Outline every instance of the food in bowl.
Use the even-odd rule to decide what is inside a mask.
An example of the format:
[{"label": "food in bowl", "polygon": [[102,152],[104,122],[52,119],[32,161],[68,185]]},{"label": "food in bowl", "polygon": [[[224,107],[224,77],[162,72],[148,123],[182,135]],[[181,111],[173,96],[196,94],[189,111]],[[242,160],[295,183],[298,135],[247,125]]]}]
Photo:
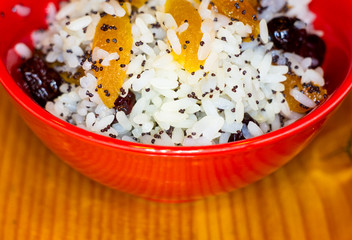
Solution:
[{"label": "food in bowl", "polygon": [[272,5],[270,1],[223,0],[209,1],[175,1],[169,0],[133,1],[121,4],[115,1],[81,0],[61,3],[60,11],[48,14],[48,30],[35,31],[32,36],[35,47],[34,54],[19,67],[23,77],[22,87],[39,104],[55,116],[86,130],[114,138],[141,143],[174,146],[188,146],[207,145],[231,142],[254,137],[276,130],[297,120],[322,103],[327,97],[321,65],[324,59],[325,45],[312,26],[314,16],[309,10],[306,1],[292,1],[278,0]]}]

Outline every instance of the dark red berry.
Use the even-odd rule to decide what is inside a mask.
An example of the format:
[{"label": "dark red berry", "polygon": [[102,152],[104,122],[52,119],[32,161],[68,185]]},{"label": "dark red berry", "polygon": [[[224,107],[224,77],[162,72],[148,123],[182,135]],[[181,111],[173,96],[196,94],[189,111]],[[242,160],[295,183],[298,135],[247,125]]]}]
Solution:
[{"label": "dark red berry", "polygon": [[298,21],[296,18],[282,17],[278,17],[271,20],[268,24],[268,29],[270,38],[273,42],[276,48],[278,48],[290,52],[294,52],[301,47],[302,40],[306,36],[306,31],[295,27],[295,22]]},{"label": "dark red berry", "polygon": [[312,58],[312,63],[311,68],[315,68],[322,65],[325,55],[326,50],[326,46],[324,42],[321,38],[316,35],[309,34],[311,35],[307,35],[307,36],[303,42],[298,54],[304,57],[308,57]]},{"label": "dark red berry", "polygon": [[19,70],[21,73],[24,81],[22,83],[22,88],[29,92],[31,96],[37,103],[43,107],[45,106],[46,102],[51,101],[60,95],[59,88],[63,81],[59,74],[53,69],[47,66],[44,60],[42,55],[35,53],[33,57],[26,61],[20,66]]},{"label": "dark red berry", "polygon": [[242,121],[243,124],[248,125],[251,120],[253,122],[258,125],[260,124],[247,113],[246,114],[245,112],[244,117]]},{"label": "dark red berry", "polygon": [[304,28],[300,28],[299,26],[305,26],[300,20],[296,18],[282,17],[278,17],[271,20],[268,24],[268,29],[270,38],[276,48],[281,49],[287,52],[295,53],[303,57],[312,57],[312,63],[311,67],[315,68],[322,65],[324,59],[326,48],[324,41],[316,35],[312,34],[308,34]]},{"label": "dark red berry", "polygon": [[131,91],[129,91],[125,97],[121,97],[121,95],[116,99],[115,103],[115,107],[118,111],[122,111],[127,115],[131,113],[132,109],[136,102],[136,98],[134,93]]},{"label": "dark red berry", "polygon": [[242,131],[238,131],[235,133],[231,134],[230,138],[229,138],[228,142],[233,142],[238,141],[246,139],[245,138],[243,135]]},{"label": "dark red berry", "polygon": [[[242,140],[246,139],[245,138],[242,131],[238,131],[235,133],[231,134],[231,135],[228,142],[232,142]],[[242,123],[247,126],[249,123],[251,121],[258,125],[260,124],[247,113],[245,113],[243,118]]]}]

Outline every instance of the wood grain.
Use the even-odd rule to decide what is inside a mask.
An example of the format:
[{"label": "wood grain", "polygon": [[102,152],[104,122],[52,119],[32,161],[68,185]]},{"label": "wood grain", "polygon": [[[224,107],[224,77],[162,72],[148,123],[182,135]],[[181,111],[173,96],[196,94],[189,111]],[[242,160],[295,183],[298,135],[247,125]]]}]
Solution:
[{"label": "wood grain", "polygon": [[24,124],[12,107],[4,89],[0,89],[0,240],[133,240],[182,240],[270,240],[308,240],[312,239],[327,240],[350,240],[352,235],[352,161],[351,157],[352,117],[352,94],[347,100],[312,144],[286,166],[270,176],[254,184],[234,192],[190,203],[178,204],[163,204],[151,202],[109,189],[90,180],[68,167],[47,149]]}]

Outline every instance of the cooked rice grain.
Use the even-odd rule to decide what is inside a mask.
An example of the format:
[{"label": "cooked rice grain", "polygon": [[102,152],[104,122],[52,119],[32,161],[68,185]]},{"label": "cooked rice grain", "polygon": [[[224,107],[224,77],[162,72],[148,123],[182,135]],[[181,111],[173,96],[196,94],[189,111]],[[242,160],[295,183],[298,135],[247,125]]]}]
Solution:
[{"label": "cooked rice grain", "polygon": [[[269,1],[262,0],[261,5],[266,8],[260,15],[260,39],[249,42],[242,42],[252,31],[251,27],[240,22],[234,21],[207,8],[211,0],[204,0],[200,3],[198,11],[202,19],[203,43],[198,52],[198,58],[206,63],[197,71],[190,74],[174,61],[171,52],[181,55],[181,44],[177,35],[188,29],[188,22],[178,26],[172,16],[162,12],[164,0],[150,0],[137,11],[133,11],[131,16],[132,24],[133,44],[131,61],[127,69],[127,77],[124,82],[122,96],[126,96],[128,91],[132,91],[136,96],[136,103],[129,115],[114,109],[108,109],[102,102],[95,90],[97,82],[91,69],[92,61],[86,58],[86,54],[92,52],[92,60],[103,60],[102,65],[107,66],[110,61],[118,59],[118,53],[108,53],[99,48],[91,49],[91,44],[96,26],[100,19],[100,12],[124,17],[126,11],[114,0],[103,3],[99,0],[83,0],[71,2],[63,2],[59,11],[54,18],[56,9],[51,5],[49,20],[51,24],[46,32],[38,32],[32,35],[37,48],[46,53],[46,61],[64,63],[58,70],[73,73],[81,66],[87,73],[80,80],[80,86],[65,84],[60,87],[62,95],[46,105],[46,109],[56,116],[77,126],[96,133],[128,141],[171,146],[177,145],[192,146],[226,143],[231,139],[231,135],[240,132],[247,138],[255,137],[280,128],[299,119],[303,115],[291,112],[283,94],[285,75],[290,69],[285,64],[289,62],[296,67],[292,70],[302,78],[302,82],[312,82],[320,86],[324,85],[322,68],[308,69],[313,60],[289,53],[273,50],[273,44],[269,39],[266,22],[276,16],[286,1],[282,0]],[[289,16],[307,16],[308,29],[312,30],[311,23],[314,16],[308,10],[306,0],[289,1]],[[315,103],[294,88],[290,94],[305,106],[314,107]],[[16,45],[16,49],[25,57],[29,57],[29,51],[22,45]],[[245,112],[253,118],[247,125],[243,123]],[[273,55],[277,58],[277,66],[272,63]],[[127,3],[127,12],[131,11],[131,6]]]}]

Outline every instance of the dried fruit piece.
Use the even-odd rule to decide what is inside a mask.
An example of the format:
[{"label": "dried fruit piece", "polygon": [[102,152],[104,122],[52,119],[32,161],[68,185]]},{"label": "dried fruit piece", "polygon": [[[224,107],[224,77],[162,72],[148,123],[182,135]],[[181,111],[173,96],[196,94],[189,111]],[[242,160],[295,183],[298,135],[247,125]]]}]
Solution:
[{"label": "dried fruit piece", "polygon": [[110,108],[114,107],[115,100],[118,98],[122,85],[125,79],[127,67],[130,61],[132,45],[133,43],[131,25],[129,17],[127,14],[122,17],[114,17],[110,15],[107,15],[101,18],[100,22],[98,23],[93,41],[93,49],[98,48],[105,50],[110,54],[115,53],[119,54],[119,59],[115,60],[111,60],[109,66],[102,66],[100,60],[94,64],[92,69],[95,69],[95,75],[97,78],[97,90],[100,97],[106,106]]},{"label": "dried fruit piece", "polygon": [[84,76],[85,72],[84,72],[83,68],[79,68],[75,73],[61,72],[59,72],[60,75],[62,79],[66,82],[78,85],[80,85],[80,78]]},{"label": "dried fruit piece", "polygon": [[242,131],[240,130],[237,131],[237,132],[230,135],[228,142],[234,142],[242,140],[245,140],[245,138]]},{"label": "dried fruit piece", "polygon": [[148,0],[127,0],[131,2],[132,6],[134,6],[138,8],[142,7],[147,1]]},{"label": "dried fruit piece", "polygon": [[26,61],[21,65],[19,69],[22,74],[24,82],[22,87],[28,92],[29,91],[33,98],[40,106],[44,107],[47,101],[51,101],[58,97],[60,93],[59,88],[63,81],[58,73],[53,69],[47,66],[43,58],[40,54],[35,53],[33,57]]},{"label": "dried fruit piece", "polygon": [[322,65],[324,60],[326,51],[326,47],[325,43],[319,36],[312,34],[308,34],[304,40],[301,47],[298,51],[298,54],[304,57],[308,57],[312,58],[312,63],[310,67],[315,68]]},{"label": "dried fruit piece", "polygon": [[148,0],[119,0],[119,3],[124,4],[122,3],[127,2],[131,3],[131,5],[137,8],[139,8],[143,6],[147,1]]},{"label": "dried fruit piece", "polygon": [[307,33],[306,29],[303,28],[301,29],[296,26],[305,25],[300,20],[296,18],[291,18],[282,16],[272,19],[268,24],[268,28],[271,41],[273,41],[275,47],[283,50],[288,52],[292,52],[297,54],[303,57],[308,57],[312,58],[312,63],[311,67],[316,68],[322,64],[325,56],[326,47],[324,42],[321,38],[316,35]]},{"label": "dried fruit piece", "polygon": [[[227,141],[232,142],[233,142],[241,140],[244,140],[245,138],[242,131],[240,130],[235,133],[231,134],[229,140]],[[248,126],[249,122],[253,121],[252,122],[259,126],[259,123],[247,113],[245,113],[242,122],[244,125]]]},{"label": "dried fruit piece", "polygon": [[299,113],[305,113],[311,110],[312,109],[308,107],[303,105],[297,101],[291,96],[290,91],[295,88],[303,93],[318,105],[324,102],[327,97],[327,90],[322,87],[315,85],[312,83],[307,83],[301,84],[301,77],[294,75],[290,74],[286,74],[287,79],[283,82],[285,86],[285,88],[284,92],[286,100],[291,110],[291,111]]},{"label": "dried fruit piece", "polygon": [[135,94],[131,91],[129,91],[125,97],[122,97],[121,95],[116,99],[115,103],[115,107],[118,111],[122,111],[127,115],[131,113],[132,109],[136,102],[136,98]]},{"label": "dried fruit piece", "polygon": [[[259,0],[248,0],[248,1],[252,6],[255,10],[260,5]],[[193,0],[197,3],[200,4],[201,2],[201,0]],[[211,2],[213,2],[212,0]]]},{"label": "dried fruit piece", "polygon": [[[66,82],[78,85],[80,85],[80,78],[84,76],[85,73],[82,67],[80,67],[75,73],[59,71],[58,72],[62,79]],[[47,63],[47,65],[51,68],[55,69],[57,67],[62,66],[65,64],[63,63],[55,62],[53,63]]]},{"label": "dried fruit piece", "polygon": [[179,27],[184,23],[188,23],[188,28],[184,31],[177,34],[181,45],[181,54],[177,55],[178,54],[173,53],[174,60],[181,64],[188,72],[193,72],[199,70],[200,66],[204,65],[204,61],[200,61],[198,58],[198,52],[201,42],[203,35],[201,28],[202,20],[197,10],[193,7],[191,3],[186,0],[182,0],[176,1],[172,0],[168,0],[165,5],[165,12],[171,14]]},{"label": "dried fruit piece", "polygon": [[212,0],[212,2],[219,13],[220,13],[227,16],[232,19],[241,21],[245,24],[247,24],[252,27],[252,32],[249,39],[253,39],[257,38],[258,34],[260,33],[259,26],[259,21],[257,17],[257,13],[255,9],[252,5],[254,1],[246,0]]},{"label": "dried fruit piece", "polygon": [[254,9],[257,9],[260,5],[259,0],[248,0],[248,1]]},{"label": "dried fruit piece", "polygon": [[278,17],[271,20],[268,24],[268,29],[271,40],[277,48],[287,51],[292,52],[300,48],[302,41],[306,34],[306,30],[299,31],[294,25],[297,20],[296,18],[292,18],[281,16],[283,17]]}]

